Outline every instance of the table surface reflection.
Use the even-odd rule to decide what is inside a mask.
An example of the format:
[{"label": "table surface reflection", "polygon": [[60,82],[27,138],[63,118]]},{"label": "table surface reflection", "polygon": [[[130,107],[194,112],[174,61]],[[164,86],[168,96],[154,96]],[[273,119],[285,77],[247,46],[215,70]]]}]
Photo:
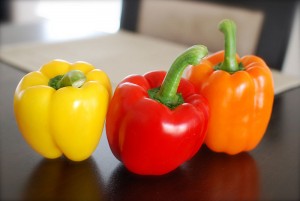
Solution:
[{"label": "table surface reflection", "polygon": [[13,111],[13,93],[20,79],[26,74],[4,63],[0,63],[0,126],[1,150],[0,154],[1,166],[1,181],[0,200],[149,200],[299,200],[300,178],[299,172],[300,122],[300,87],[280,94],[275,97],[273,112],[268,129],[262,141],[256,149],[251,152],[232,156],[212,152],[203,146],[197,154],[190,160],[171,173],[161,176],[141,176],[130,173],[112,154],[107,142],[105,130],[98,147],[90,158],[81,162],[73,162],[63,158],[52,160],[45,159],[33,151],[22,138],[15,121]]}]

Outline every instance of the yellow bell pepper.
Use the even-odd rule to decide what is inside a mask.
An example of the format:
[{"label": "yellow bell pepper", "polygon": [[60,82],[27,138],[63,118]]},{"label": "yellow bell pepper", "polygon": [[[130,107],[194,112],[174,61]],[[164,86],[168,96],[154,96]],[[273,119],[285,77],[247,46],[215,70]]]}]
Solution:
[{"label": "yellow bell pepper", "polygon": [[27,142],[33,149],[46,158],[57,158],[64,155],[71,160],[76,161],[81,161],[89,157],[95,150],[100,140],[108,106],[112,91],[110,81],[107,75],[102,71],[85,62],[78,62],[71,64],[62,60],[54,60],[49,63],[41,67],[40,70],[29,73],[22,78],[16,89],[14,97],[14,108],[16,120],[20,131]]}]

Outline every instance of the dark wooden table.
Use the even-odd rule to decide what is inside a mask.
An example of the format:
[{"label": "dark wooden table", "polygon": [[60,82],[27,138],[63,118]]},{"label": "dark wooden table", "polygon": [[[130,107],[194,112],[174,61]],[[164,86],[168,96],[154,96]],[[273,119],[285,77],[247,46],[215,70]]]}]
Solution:
[{"label": "dark wooden table", "polygon": [[[13,97],[14,91],[19,81],[25,73],[1,62],[0,67],[0,135],[1,140],[0,155],[1,186],[0,191],[0,200],[86,200],[168,200],[300,200],[300,167],[299,163],[300,159],[300,88],[287,91],[276,96],[271,120],[267,131],[262,141],[256,149],[251,152],[232,156],[214,153],[203,146],[194,158],[184,164],[179,168],[167,175],[156,177],[137,176],[127,171],[117,159],[111,154],[104,131],[99,146],[90,158],[82,162],[72,162],[64,158],[49,160],[43,158],[32,150],[23,139],[18,129],[14,118],[13,105]],[[1,39],[9,43],[20,40],[18,36],[7,36],[8,32],[1,30]],[[33,39],[31,34],[23,37],[21,41]],[[39,34],[35,33],[34,39],[41,39]]]}]

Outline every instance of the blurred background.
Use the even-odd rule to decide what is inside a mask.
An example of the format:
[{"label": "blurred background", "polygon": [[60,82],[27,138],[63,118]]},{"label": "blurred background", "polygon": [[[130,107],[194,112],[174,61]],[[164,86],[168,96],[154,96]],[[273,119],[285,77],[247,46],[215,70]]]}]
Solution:
[{"label": "blurred background", "polygon": [[1,14],[2,23],[29,24],[36,23],[45,23],[49,26],[48,37],[55,38],[83,36],[95,32],[105,32],[112,33],[118,31],[120,24],[120,19],[122,0],[64,0],[60,1],[46,0],[1,0],[3,5],[1,9],[4,9]]},{"label": "blurred background", "polygon": [[100,30],[116,31],[118,29],[119,25],[122,0],[64,0],[60,1],[46,0],[3,0],[1,4],[3,4],[2,8],[3,10],[1,13],[1,18],[3,22],[24,23],[30,23],[34,22],[47,21],[65,23],[71,23],[72,25],[75,23],[79,23],[79,26],[83,26],[86,22],[88,27],[92,25]]},{"label": "blurred background", "polygon": [[[123,0],[63,0],[59,1],[47,0],[1,0],[1,24],[4,26],[11,23],[23,25],[24,24],[36,24],[41,23],[45,24],[45,38],[49,40],[53,39],[58,40],[63,40],[91,36],[101,32],[114,33],[120,30],[122,12]],[[285,52],[283,52],[284,58],[281,69],[283,73],[292,75],[300,78],[300,53],[299,49],[300,39],[300,1],[296,1],[295,13],[291,21],[292,26],[289,32],[289,38],[287,47]],[[165,0],[165,2],[171,2],[171,0]],[[153,16],[158,13],[153,12]],[[291,1],[282,1],[286,3]],[[153,2],[153,0],[147,2]]]}]

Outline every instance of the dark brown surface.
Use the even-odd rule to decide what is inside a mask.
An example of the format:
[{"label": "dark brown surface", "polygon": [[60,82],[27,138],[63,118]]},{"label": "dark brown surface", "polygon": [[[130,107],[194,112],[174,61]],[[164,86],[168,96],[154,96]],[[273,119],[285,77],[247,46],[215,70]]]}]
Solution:
[{"label": "dark brown surface", "polygon": [[130,173],[115,159],[110,150],[107,143],[105,132],[97,149],[90,159],[79,163],[71,162],[63,158],[52,160],[44,159],[30,148],[23,139],[16,125],[13,112],[13,92],[24,73],[0,62],[0,133],[1,145],[0,149],[1,173],[0,200],[299,200],[300,178],[300,167],[299,163],[300,157],[299,149],[300,145],[300,88],[290,90],[275,97],[274,109],[268,130],[259,146],[254,151],[233,156],[213,153],[203,146],[195,157],[170,174],[158,177],[142,177]]}]

